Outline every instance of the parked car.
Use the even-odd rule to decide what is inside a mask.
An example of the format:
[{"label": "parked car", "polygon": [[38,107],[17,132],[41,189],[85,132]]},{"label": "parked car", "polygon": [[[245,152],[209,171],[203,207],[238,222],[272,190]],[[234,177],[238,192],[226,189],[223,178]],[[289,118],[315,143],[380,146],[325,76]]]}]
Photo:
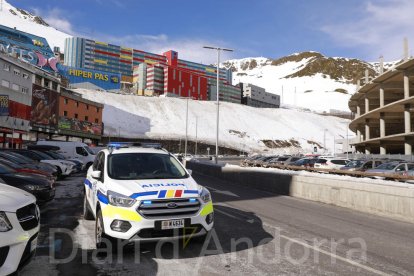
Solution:
[{"label": "parked car", "polygon": [[351,161],[347,163],[344,167],[340,168],[340,170],[357,171],[365,171],[369,169],[373,169],[384,163],[384,161],[382,160],[351,160]]},{"label": "parked car", "polygon": [[41,145],[54,146],[59,148],[58,152],[67,158],[72,159],[78,159],[82,161],[86,166],[86,170],[91,165],[92,165],[95,159],[95,152],[90,149],[89,146],[84,143],[80,142],[53,141],[37,141],[37,145]]},{"label": "parked car", "polygon": [[291,163],[300,160],[298,159],[302,159],[300,157],[292,156],[284,156],[280,157],[273,159],[268,162],[268,166],[273,164],[286,165],[290,164]]},{"label": "parked car", "polygon": [[75,163],[74,172],[79,172],[86,169],[86,163],[85,163],[80,159],[72,158],[68,158],[57,151],[61,148],[55,146],[43,145],[28,145],[27,149],[32,150],[39,151],[46,154],[56,160],[66,160]]},{"label": "parked car", "polygon": [[53,181],[57,180],[55,176],[51,174],[37,169],[29,168],[28,168],[23,165],[18,164],[13,162],[13,161],[0,157],[0,163],[12,168],[18,172],[23,173],[27,173],[31,174],[38,175],[45,177]]},{"label": "parked car", "polygon": [[11,161],[17,164],[24,166],[24,167],[43,171],[47,173],[49,173],[56,177],[57,177],[57,169],[55,166],[48,164],[39,162],[13,152],[7,151],[0,151],[0,157]]},{"label": "parked car", "polygon": [[370,173],[375,173],[386,174],[384,175],[390,174],[407,175],[409,171],[410,171],[414,170],[414,163],[403,162],[399,161],[395,161],[386,163],[380,165],[374,169],[370,169],[365,172]]},{"label": "parked car", "polygon": [[0,162],[0,177],[4,182],[6,184],[26,191],[34,195],[39,203],[44,203],[53,199],[55,195],[55,190],[54,181],[43,176],[32,174],[27,173],[19,172],[8,166]]},{"label": "parked car", "polygon": [[50,157],[41,153],[42,152],[27,150],[7,150],[26,157],[39,162],[48,164],[53,165],[56,167],[57,171],[57,176],[58,178],[62,178],[70,175],[71,174],[73,169],[74,163],[68,161],[62,160],[54,160]]},{"label": "parked car", "polygon": [[264,156],[262,157],[257,159],[253,161],[253,166],[258,167],[260,167],[264,165],[268,161],[275,158],[277,156]]},{"label": "parked car", "polygon": [[0,275],[13,275],[22,266],[29,263],[31,259],[35,254],[37,245],[37,239],[40,226],[40,213],[34,196],[20,189],[3,184],[0,184]]},{"label": "parked car", "polygon": [[247,166],[252,166],[254,161],[257,159],[261,158],[262,157],[264,156],[260,155],[254,155],[256,156],[252,156],[246,159],[242,162],[242,165]]},{"label": "parked car", "polygon": [[291,163],[288,165],[297,166],[308,168],[313,168],[315,163],[318,159],[314,158],[303,158]]},{"label": "parked car", "polygon": [[344,166],[351,160],[343,158],[338,158],[332,157],[334,158],[318,158],[314,164],[314,168],[334,169],[339,169]]}]

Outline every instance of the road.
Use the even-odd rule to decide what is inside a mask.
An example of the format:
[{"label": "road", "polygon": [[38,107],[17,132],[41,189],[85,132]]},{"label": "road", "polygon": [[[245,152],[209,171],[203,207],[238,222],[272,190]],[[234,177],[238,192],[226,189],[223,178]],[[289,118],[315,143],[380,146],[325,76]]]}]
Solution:
[{"label": "road", "polygon": [[356,212],[341,208],[273,194],[257,190],[243,188],[212,178],[195,174],[194,178],[201,184],[210,188],[215,204],[215,230],[205,244],[193,241],[181,241],[176,244],[143,244],[139,246],[127,247],[123,252],[116,255],[99,255],[93,248],[94,222],[81,219],[82,203],[82,177],[73,177],[60,183],[57,188],[57,198],[42,210],[42,225],[37,255],[33,261],[22,271],[22,275],[138,275],[175,275],[179,274],[202,275],[238,275],[242,274],[283,275],[414,275],[414,225]]}]

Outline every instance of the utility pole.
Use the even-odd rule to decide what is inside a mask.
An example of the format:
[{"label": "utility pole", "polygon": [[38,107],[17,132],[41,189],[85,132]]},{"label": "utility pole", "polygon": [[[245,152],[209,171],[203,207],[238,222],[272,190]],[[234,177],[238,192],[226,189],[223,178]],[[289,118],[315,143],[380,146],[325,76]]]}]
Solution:
[{"label": "utility pole", "polygon": [[187,98],[186,101],[186,122],[185,139],[185,146],[184,155],[186,158],[187,154],[187,150],[188,136],[188,110],[189,98]]},{"label": "utility pole", "polygon": [[224,48],[207,46],[203,46],[203,48],[216,50],[217,52],[217,82],[216,86],[217,90],[216,92],[217,100],[216,98],[217,103],[217,107],[216,130],[216,149],[215,162],[217,165],[218,161],[219,141],[219,77],[220,67],[219,69],[220,63],[220,52],[222,51],[226,51],[231,52],[234,50]]},{"label": "utility pole", "polygon": [[197,155],[197,151],[198,135],[198,118],[196,115],[196,134],[195,139],[196,137],[195,142],[195,158]]}]

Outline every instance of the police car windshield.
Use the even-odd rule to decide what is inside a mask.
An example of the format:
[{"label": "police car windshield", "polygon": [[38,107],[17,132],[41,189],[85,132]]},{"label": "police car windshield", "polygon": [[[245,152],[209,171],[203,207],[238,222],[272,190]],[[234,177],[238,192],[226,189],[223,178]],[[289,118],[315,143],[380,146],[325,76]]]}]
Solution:
[{"label": "police car windshield", "polygon": [[108,156],[108,176],[113,179],[125,180],[148,179],[173,179],[188,178],[188,175],[184,169],[176,159],[172,156],[167,154],[149,153],[124,153],[120,154],[112,154]]}]

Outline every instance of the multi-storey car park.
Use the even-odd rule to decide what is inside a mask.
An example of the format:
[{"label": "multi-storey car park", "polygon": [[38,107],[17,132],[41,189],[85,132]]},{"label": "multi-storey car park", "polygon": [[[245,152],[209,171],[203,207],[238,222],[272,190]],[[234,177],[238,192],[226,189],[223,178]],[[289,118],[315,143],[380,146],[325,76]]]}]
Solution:
[{"label": "multi-storey car park", "polygon": [[414,94],[412,89],[414,82],[414,59],[407,57],[404,61],[393,68],[383,73],[371,80],[366,75],[364,85],[358,89],[356,93],[352,96],[349,102],[349,106],[351,110],[355,115],[355,119],[351,121],[349,128],[356,133],[356,140],[353,144],[359,152],[364,152],[368,154],[402,154],[411,155],[413,151],[414,139],[413,117],[414,105]]}]

